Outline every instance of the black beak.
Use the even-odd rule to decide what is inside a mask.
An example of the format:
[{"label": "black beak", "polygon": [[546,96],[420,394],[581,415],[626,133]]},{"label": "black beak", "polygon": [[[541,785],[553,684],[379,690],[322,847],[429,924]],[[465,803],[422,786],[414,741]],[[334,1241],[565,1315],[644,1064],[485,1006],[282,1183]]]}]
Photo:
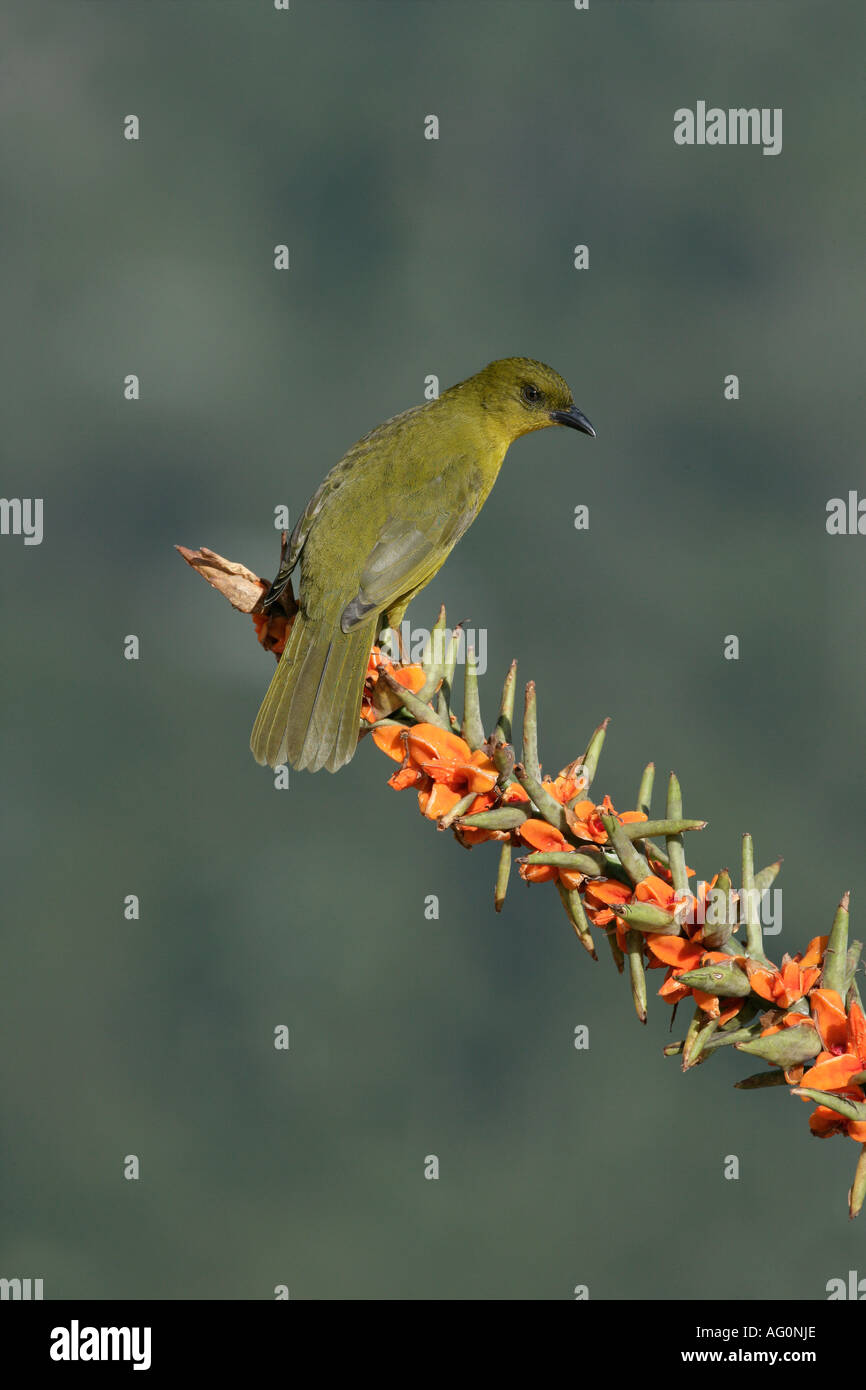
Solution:
[{"label": "black beak", "polygon": [[596,432],[588,419],[575,405],[566,410],[555,410],[550,413],[551,420],[556,423],[574,428],[592,437],[596,437]]}]

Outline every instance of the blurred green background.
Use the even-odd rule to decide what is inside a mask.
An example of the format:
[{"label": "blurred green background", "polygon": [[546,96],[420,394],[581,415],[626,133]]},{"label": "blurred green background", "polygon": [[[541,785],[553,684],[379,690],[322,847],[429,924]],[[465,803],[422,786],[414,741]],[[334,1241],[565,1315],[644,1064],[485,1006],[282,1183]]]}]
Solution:
[{"label": "blurred green background", "polygon": [[[0,1276],[43,1277],[46,1297],[270,1298],[281,1283],[298,1299],[568,1299],[584,1283],[593,1298],[823,1298],[826,1280],[864,1266],[865,1222],[848,1223],[845,1198],[858,1152],[850,1140],[812,1141],[805,1107],[782,1090],[741,1094],[731,1084],[755,1066],[728,1054],[688,1076],[663,1056],[670,1011],[656,1000],[644,1030],[606,954],[594,966],[577,945],[553,889],[514,882],[502,916],[492,913],[493,846],[466,853],[385,785],[391,766],[368,742],[339,776],[296,774],[282,793],[248,753],[249,730],[274,666],[242,619],[183,566],[172,545],[207,545],[268,575],[276,568],[275,504],[299,512],[329,466],[369,427],[419,400],[430,372],[446,387],[502,354],[541,357],[566,375],[599,438],[552,430],[516,443],[484,512],[410,616],[429,625],[439,604],[489,632],[488,716],[509,659],[539,684],[542,759],[552,772],[576,755],[602,716],[613,718],[596,790],[631,806],[644,762],[679,771],[688,811],[711,821],[687,855],[701,875],[737,861],[741,831],[752,830],[760,864],[783,854],[784,932],[770,943],[776,957],[828,929],[841,891],[863,902],[864,539],[826,535],[826,500],[862,486],[863,15],[860,3],[602,3],[577,13],[569,0],[297,0],[282,14],[267,0],[46,0],[2,7],[4,495],[44,497],[45,543],[1,540],[4,650],[3,1213]],[[674,146],[673,110],[697,103],[784,108],[784,151]],[[273,246],[289,244],[291,271],[273,271]],[[141,921],[123,920],[126,894],[141,895]],[[141,376],[141,401],[122,399],[128,372]],[[589,244],[590,270],[572,269],[574,244]],[[124,1155],[139,1155],[141,1180],[123,1180]],[[740,636],[741,660],[722,659],[725,635]],[[728,372],[740,375],[741,400],[722,398]],[[137,144],[121,135],[127,113],[142,121]],[[574,1051],[575,1025],[590,1026],[590,1051]],[[141,660],[123,660],[128,633],[140,635]],[[274,1051],[276,1025],[290,1026],[290,1052]],[[439,115],[439,142],[422,138],[425,115]],[[439,1156],[440,1181],[424,1181],[426,1154]],[[572,526],[579,503],[591,508],[588,533]],[[723,1178],[727,1154],[740,1157],[740,1181]]]}]

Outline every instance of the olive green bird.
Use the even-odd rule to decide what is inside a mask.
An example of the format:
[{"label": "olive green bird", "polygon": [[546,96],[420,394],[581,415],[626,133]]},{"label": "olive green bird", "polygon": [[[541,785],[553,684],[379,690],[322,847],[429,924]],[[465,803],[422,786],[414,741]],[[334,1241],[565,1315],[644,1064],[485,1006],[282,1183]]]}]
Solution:
[{"label": "olive green bird", "polygon": [[555,424],[569,426],[594,437],[594,428],[578,408],[564,379],[549,366],[523,357],[493,361],[481,372],[379,425],[355,444],[325,478],[294,528],[286,556],[265,603],[270,606],[283,592],[296,565],[300,562],[299,608],[285,648],[254,725],[250,746],[259,763],[335,771],[350,760],[358,743],[362,697],[370,651],[384,628],[399,629],[405,610],[417,592],[428,584],[479,512],[494,483],[510,444],[521,435]]}]

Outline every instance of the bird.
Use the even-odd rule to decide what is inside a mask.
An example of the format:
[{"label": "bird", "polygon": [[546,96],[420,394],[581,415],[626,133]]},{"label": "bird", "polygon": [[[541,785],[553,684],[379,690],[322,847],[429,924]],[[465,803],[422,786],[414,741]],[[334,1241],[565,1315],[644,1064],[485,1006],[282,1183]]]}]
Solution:
[{"label": "bird", "polygon": [[378,425],[354,444],[322,481],[295,526],[278,573],[264,601],[266,609],[280,599],[297,564],[301,565],[297,615],[251,733],[251,749],[259,764],[335,772],[352,758],[359,739],[361,705],[370,654],[380,631],[399,628],[411,599],[432,579],[479,512],[496,479],[509,446],[522,435],[554,425],[567,426],[595,438],[594,427],[576,404],[567,382],[553,368],[527,357],[494,360],[478,373]]}]

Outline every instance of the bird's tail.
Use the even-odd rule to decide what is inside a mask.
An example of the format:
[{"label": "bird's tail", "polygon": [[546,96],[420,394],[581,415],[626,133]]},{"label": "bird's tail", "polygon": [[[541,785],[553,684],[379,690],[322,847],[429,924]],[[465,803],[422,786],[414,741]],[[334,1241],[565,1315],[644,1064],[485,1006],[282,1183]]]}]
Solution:
[{"label": "bird's tail", "polygon": [[251,738],[251,748],[258,762],[276,766],[287,761],[295,768],[315,771],[324,766],[333,773],[351,759],[358,742],[360,710],[366,670],[376,631],[375,620],[346,635],[332,626],[316,626],[299,611],[293,622],[288,641],[256,719]]}]

